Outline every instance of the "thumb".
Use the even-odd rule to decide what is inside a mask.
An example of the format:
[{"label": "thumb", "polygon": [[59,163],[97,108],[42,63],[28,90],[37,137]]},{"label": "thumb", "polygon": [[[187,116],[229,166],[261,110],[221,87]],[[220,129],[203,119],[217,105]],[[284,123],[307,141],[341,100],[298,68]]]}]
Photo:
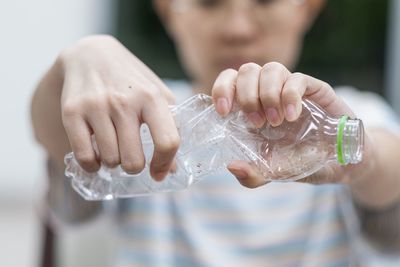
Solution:
[{"label": "thumb", "polygon": [[270,180],[262,176],[258,171],[255,166],[254,166],[247,162],[243,161],[232,161],[227,167],[230,172],[236,177],[240,184],[246,187],[251,188],[256,188],[264,185],[270,182]]}]

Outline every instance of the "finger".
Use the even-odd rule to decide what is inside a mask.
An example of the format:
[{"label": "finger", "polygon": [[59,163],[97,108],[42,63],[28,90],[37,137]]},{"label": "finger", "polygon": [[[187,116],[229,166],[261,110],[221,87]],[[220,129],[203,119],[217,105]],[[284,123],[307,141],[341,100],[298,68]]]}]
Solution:
[{"label": "finger", "polygon": [[94,112],[89,115],[88,120],[89,123],[94,132],[96,143],[99,150],[100,158],[101,162],[107,166],[113,168],[120,164],[120,160],[118,144],[117,136],[114,124],[108,114],[100,112]]},{"label": "finger", "polygon": [[297,120],[301,113],[302,107],[302,98],[307,88],[307,83],[306,76],[300,73],[292,73],[286,81],[282,90],[281,103],[284,113],[285,119],[288,121],[293,121]]},{"label": "finger", "polygon": [[145,159],[142,145],[140,135],[140,124],[138,118],[133,114],[126,113],[128,114],[113,114],[113,121],[115,125],[117,133],[119,150],[121,162],[121,166],[127,173],[136,174],[141,172],[144,168],[145,163]]},{"label": "finger", "polygon": [[249,63],[242,65],[239,69],[237,76],[236,91],[236,99],[239,105],[242,110],[248,113],[256,112],[260,110],[261,106],[259,99],[259,80],[261,67],[254,63]]},{"label": "finger", "polygon": [[256,188],[266,184],[270,182],[270,181],[266,179],[259,173],[255,167],[247,162],[236,160],[238,161],[233,161],[228,165],[228,169],[238,180],[240,184],[246,187],[251,188]]},{"label": "finger", "polygon": [[217,112],[222,116],[226,116],[231,110],[235,92],[236,83],[237,71],[233,69],[228,69],[221,72],[215,81],[212,88],[212,94],[213,102],[215,106]]},{"label": "finger", "polygon": [[145,106],[142,113],[144,121],[148,124],[154,143],[154,152],[150,167],[150,172],[153,178],[157,180],[162,180],[166,175],[171,167],[175,155],[178,149],[180,140],[179,135],[172,116],[167,104],[164,99],[158,98],[154,95],[149,102],[146,102],[151,104]]},{"label": "finger", "polygon": [[320,106],[330,114],[334,116],[340,116],[345,114],[351,116],[349,117],[354,117],[354,113],[348,106],[341,98],[337,96],[333,89],[329,84],[325,82],[315,78],[308,75],[303,75],[306,77],[307,87],[304,96]]},{"label": "finger", "polygon": [[253,63],[248,63],[241,66],[238,72],[236,86],[236,100],[238,103],[240,108],[247,113],[250,120],[256,127],[260,127],[264,124],[266,120],[259,97],[259,80],[261,67],[257,64]]},{"label": "finger", "polygon": [[66,114],[68,115],[63,115],[63,122],[70,144],[75,157],[80,166],[87,172],[95,172],[101,167],[96,157],[96,154],[92,145],[91,138],[91,130],[88,125],[86,121],[81,117],[77,115],[70,115]]},{"label": "finger", "polygon": [[277,126],[281,124],[283,120],[283,112],[281,108],[281,92],[284,84],[287,78],[290,73],[282,64],[274,62],[265,64],[261,70],[260,81],[260,99],[265,113],[268,120],[272,126]]}]

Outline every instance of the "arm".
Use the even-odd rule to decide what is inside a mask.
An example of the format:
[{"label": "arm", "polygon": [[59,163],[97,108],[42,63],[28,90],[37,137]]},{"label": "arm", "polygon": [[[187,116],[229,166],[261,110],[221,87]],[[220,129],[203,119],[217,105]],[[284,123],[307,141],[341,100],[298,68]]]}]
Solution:
[{"label": "arm", "polygon": [[45,149],[50,157],[60,169],[64,167],[63,158],[66,153],[71,150],[66,133],[61,120],[61,105],[60,101],[64,79],[64,77],[61,65],[61,60],[57,59],[53,65],[44,76],[37,87],[32,98],[31,107],[31,117],[34,133],[37,140]]},{"label": "arm", "polygon": [[[215,81],[212,93],[217,112],[223,116],[230,112],[234,100],[256,126],[260,127],[267,121],[274,126],[280,125],[284,120],[295,121],[301,113],[301,98],[307,98],[316,103],[333,116],[349,115],[354,118],[354,113],[334,91],[330,85],[325,82],[301,73],[292,73],[279,63],[272,62],[262,66],[252,63],[244,64],[238,71],[230,69],[222,72]],[[399,212],[400,198],[400,178],[399,169],[400,147],[400,138],[383,130],[372,130],[368,129],[365,134],[364,158],[361,164],[341,166],[336,163],[328,164],[317,172],[299,181],[313,184],[334,183],[342,183],[349,184],[352,190],[354,201],[359,208],[363,229],[366,235],[372,237],[381,244],[386,242],[385,238],[391,235],[390,247],[398,247],[400,242]],[[257,172],[249,163],[241,161],[235,161],[227,167],[236,177],[242,185],[252,188],[264,185],[269,181]]]},{"label": "arm", "polygon": [[400,137],[382,129],[374,129],[369,131],[374,146],[378,146],[373,149],[374,153],[372,160],[375,160],[375,167],[363,177],[354,181],[351,186],[356,208],[360,217],[361,229],[365,236],[374,246],[383,251],[388,252],[400,252],[400,174],[399,169],[400,147]]},{"label": "arm", "polygon": [[[155,179],[162,180],[168,172],[179,144],[179,136],[168,106],[173,100],[173,95],[158,77],[115,39],[109,36],[91,36],[83,39],[63,51],[39,84],[33,96],[31,109],[33,129],[37,140],[46,150],[50,159],[50,183],[49,194],[52,207],[60,207],[70,204],[68,211],[72,220],[96,213],[101,203],[87,203],[78,198],[69,185],[65,185],[63,156],[72,150],[80,166],[88,172],[97,171],[102,163],[111,168],[120,164],[127,173],[140,173],[145,163],[140,137],[140,125],[145,122],[149,127],[155,145],[153,157],[150,166],[150,172]],[[94,135],[100,154],[95,152],[90,139]]]},{"label": "arm", "polygon": [[65,154],[71,150],[67,136],[61,120],[61,97],[64,78],[61,61],[59,57],[40,82],[35,91],[32,99],[31,108],[31,116],[34,133],[37,140],[44,148],[48,154],[47,171],[49,179],[48,183],[47,206],[60,218],[67,223],[81,222],[92,217],[100,211],[101,207],[101,202],[88,202],[83,199],[73,190],[63,172],[64,166],[63,159]]}]

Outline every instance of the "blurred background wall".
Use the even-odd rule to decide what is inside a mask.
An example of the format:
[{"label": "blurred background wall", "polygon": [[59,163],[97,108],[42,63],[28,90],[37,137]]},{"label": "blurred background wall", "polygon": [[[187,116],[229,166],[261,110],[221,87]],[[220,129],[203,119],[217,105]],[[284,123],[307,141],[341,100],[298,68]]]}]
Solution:
[{"label": "blurred background wall", "polygon": [[399,115],[400,115],[400,0],[392,0],[390,3],[388,16],[389,20],[388,31],[388,39],[386,58],[386,71],[385,75],[386,87],[385,87],[388,99]]},{"label": "blurred background wall", "polygon": [[[32,137],[29,118],[29,101],[35,85],[43,73],[52,63],[60,50],[81,37],[96,33],[113,33],[130,49],[142,59],[162,77],[179,78],[185,77],[179,65],[172,45],[151,8],[151,0],[61,0],[57,1],[43,0],[0,1],[0,130],[0,266],[37,266],[41,242],[38,216],[39,196],[44,193],[45,184],[43,163],[44,155]],[[335,85],[346,84],[352,85],[362,90],[370,90],[385,96],[400,110],[400,91],[398,87],[400,80],[400,0],[330,0],[326,10],[318,19],[316,25],[307,36],[303,56],[300,60],[298,70],[314,75]],[[62,250],[59,255],[62,266],[101,266],[101,251],[94,244],[99,245],[99,237],[92,227],[85,226],[72,234],[66,232],[60,239]],[[86,248],[92,250],[86,254]]]},{"label": "blurred background wall", "polygon": [[61,0],[57,1],[45,0],[15,0],[0,2],[0,130],[0,266],[37,266],[38,255],[40,248],[40,230],[37,212],[39,204],[37,196],[43,193],[45,184],[43,163],[44,155],[34,141],[31,132],[29,112],[30,97],[37,82],[44,72],[50,66],[61,49],[85,35],[112,31],[114,8],[117,1],[107,0]]}]

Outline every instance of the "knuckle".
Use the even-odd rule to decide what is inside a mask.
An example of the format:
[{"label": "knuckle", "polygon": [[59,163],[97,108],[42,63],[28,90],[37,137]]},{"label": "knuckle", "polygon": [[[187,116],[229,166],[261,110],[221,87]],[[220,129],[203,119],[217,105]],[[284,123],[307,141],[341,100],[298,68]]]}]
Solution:
[{"label": "knuckle", "polygon": [[306,82],[306,78],[304,74],[300,72],[296,72],[291,74],[289,79],[297,80],[296,81],[296,82],[305,84]]},{"label": "knuckle", "polygon": [[278,62],[268,62],[270,63],[266,63],[263,67],[263,70],[266,71],[272,71],[285,72],[287,71],[286,67],[282,64]]},{"label": "knuckle", "polygon": [[299,78],[304,79],[305,78],[305,74],[304,74],[301,72],[293,72],[291,75],[291,77],[295,78]]},{"label": "knuckle", "polygon": [[79,151],[75,153],[75,156],[80,166],[84,169],[88,171],[94,171],[98,165],[95,157],[94,154],[82,151]]},{"label": "knuckle", "polygon": [[[282,102],[283,108],[290,104],[294,105],[296,107],[296,111],[297,110],[299,103],[298,101],[301,101],[301,99],[296,97],[297,96],[291,95],[284,97]],[[302,110],[301,108],[300,110]]]},{"label": "knuckle", "polygon": [[[231,79],[227,79],[227,77],[236,77],[237,73],[237,71],[230,69],[222,72],[218,78],[215,81],[213,85],[212,91],[212,95],[215,96],[223,96],[228,92],[233,92],[235,84]],[[232,71],[235,72],[231,74],[227,74]]]},{"label": "knuckle", "polygon": [[130,104],[129,98],[130,97],[126,95],[121,93],[116,92],[112,92],[107,98],[108,98],[108,103],[111,108],[115,110],[126,110],[128,109]]},{"label": "knuckle", "polygon": [[79,102],[79,105],[87,111],[104,110],[106,106],[106,96],[104,95],[99,95],[95,96],[93,95],[89,95],[81,98]]},{"label": "knuckle", "polygon": [[261,69],[261,68],[258,64],[251,62],[247,63],[246,63],[242,65],[241,66],[239,69],[239,73],[246,73]]},{"label": "knuckle", "polygon": [[259,100],[257,97],[253,97],[246,95],[246,96],[238,98],[238,103],[242,110],[246,112],[258,111],[256,110],[258,110],[260,106],[259,104]]},{"label": "knuckle", "polygon": [[262,104],[268,106],[275,107],[280,105],[280,100],[279,95],[275,94],[272,90],[266,90],[261,92],[260,93],[260,97]]},{"label": "knuckle", "polygon": [[79,101],[78,101],[72,100],[74,101],[70,101],[63,103],[62,108],[62,116],[65,117],[69,117],[79,115],[81,110],[82,106]]},{"label": "knuckle", "polygon": [[236,70],[232,68],[228,68],[228,69],[223,70],[220,75],[233,75],[237,74],[237,71]]},{"label": "knuckle", "polygon": [[228,84],[226,83],[217,83],[219,84],[214,84],[212,91],[212,93],[213,97],[219,98],[218,97],[224,96],[226,89],[228,86]]},{"label": "knuckle", "polygon": [[157,143],[155,147],[156,151],[162,154],[166,154],[175,153],[178,149],[180,144],[180,140],[178,136],[164,136],[164,139]]},{"label": "knuckle", "polygon": [[295,102],[301,98],[299,94],[298,89],[293,87],[287,87],[282,93],[283,102],[286,103],[290,103]]},{"label": "knuckle", "polygon": [[213,95],[223,95],[228,88],[230,88],[229,82],[225,81],[216,81],[213,86],[212,91]]},{"label": "knuckle", "polygon": [[120,164],[120,160],[118,155],[109,155],[106,157],[102,157],[102,162],[104,162],[107,166],[112,167],[114,167]]},{"label": "knuckle", "polygon": [[159,94],[157,94],[156,90],[152,89],[145,89],[147,90],[142,90],[142,96],[144,101],[152,103],[155,103],[159,97]]},{"label": "knuckle", "polygon": [[324,81],[321,81],[322,85],[321,83],[321,88],[324,89],[326,89],[328,92],[331,91],[333,92],[333,89],[330,84]]}]

